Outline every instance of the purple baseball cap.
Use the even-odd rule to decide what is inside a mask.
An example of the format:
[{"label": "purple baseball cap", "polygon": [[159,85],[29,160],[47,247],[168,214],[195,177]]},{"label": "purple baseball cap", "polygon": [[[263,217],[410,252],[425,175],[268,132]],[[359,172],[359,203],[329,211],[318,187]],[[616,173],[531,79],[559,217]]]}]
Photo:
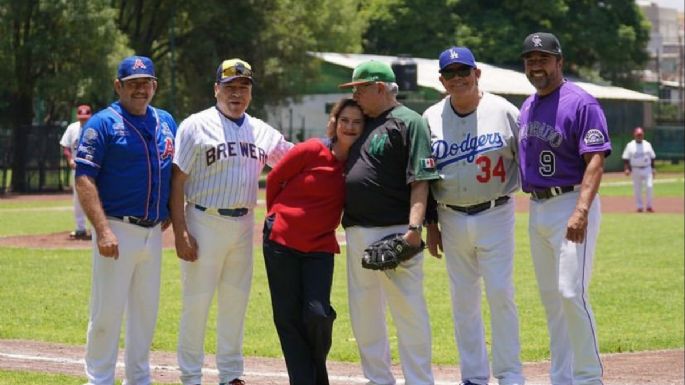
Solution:
[{"label": "purple baseball cap", "polygon": [[446,67],[452,64],[458,63],[466,65],[470,67],[475,68],[476,64],[474,56],[472,52],[468,48],[464,47],[452,47],[440,53],[439,60],[440,72]]},{"label": "purple baseball cap", "polygon": [[151,78],[156,79],[154,65],[151,59],[144,56],[131,56],[122,60],[119,64],[117,78],[122,81],[138,78]]}]

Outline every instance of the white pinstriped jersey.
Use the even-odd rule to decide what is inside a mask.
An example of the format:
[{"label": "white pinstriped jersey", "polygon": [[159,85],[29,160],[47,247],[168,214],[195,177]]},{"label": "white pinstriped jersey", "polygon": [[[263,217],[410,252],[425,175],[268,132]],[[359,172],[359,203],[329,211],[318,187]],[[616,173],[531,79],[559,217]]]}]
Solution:
[{"label": "white pinstriped jersey", "polygon": [[511,194],[519,188],[519,175],[517,154],[518,148],[518,109],[502,97],[484,92],[476,111],[464,117],[457,115],[451,105],[449,96],[428,108],[423,115],[427,120],[431,133],[431,144],[438,171],[441,179],[433,182],[431,186],[434,197],[438,203],[461,206],[473,205],[495,199],[501,196]]},{"label": "white pinstriped jersey", "polygon": [[176,137],[176,150],[173,161],[183,172],[189,175],[184,187],[186,201],[210,208],[254,208],[257,201],[258,179],[265,164],[273,167],[293,145],[285,139],[281,133],[263,121],[246,114],[241,127],[226,117],[215,106],[187,117],[180,125]]}]

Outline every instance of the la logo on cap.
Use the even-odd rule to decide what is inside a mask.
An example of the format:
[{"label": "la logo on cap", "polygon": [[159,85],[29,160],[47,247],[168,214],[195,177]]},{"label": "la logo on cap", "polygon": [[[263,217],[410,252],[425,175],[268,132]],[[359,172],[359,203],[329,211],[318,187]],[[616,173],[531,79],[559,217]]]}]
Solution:
[{"label": "la logo on cap", "polygon": [[459,56],[458,51],[457,53],[454,49],[450,50],[450,57],[451,59],[455,59],[459,58]]},{"label": "la logo on cap", "polygon": [[140,69],[147,69],[147,68],[141,59],[137,58],[134,63],[133,67],[132,68],[133,70]]}]

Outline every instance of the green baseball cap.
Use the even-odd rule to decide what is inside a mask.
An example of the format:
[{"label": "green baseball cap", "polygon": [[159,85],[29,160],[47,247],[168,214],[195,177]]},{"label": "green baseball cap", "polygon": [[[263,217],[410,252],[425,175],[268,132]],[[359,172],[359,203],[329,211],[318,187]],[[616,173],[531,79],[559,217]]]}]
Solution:
[{"label": "green baseball cap", "polygon": [[371,60],[369,61],[363,62],[356,66],[353,73],[351,82],[340,84],[338,88],[348,88],[367,83],[379,81],[380,82],[396,82],[396,77],[390,65],[377,61]]}]

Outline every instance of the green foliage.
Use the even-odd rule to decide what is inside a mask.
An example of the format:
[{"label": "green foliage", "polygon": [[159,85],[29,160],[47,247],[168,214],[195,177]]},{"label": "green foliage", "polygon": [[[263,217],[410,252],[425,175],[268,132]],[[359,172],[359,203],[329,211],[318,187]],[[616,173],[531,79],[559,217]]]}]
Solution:
[{"label": "green foliage", "polygon": [[[114,24],[115,14],[106,0],[44,1],[6,1],[0,1],[0,57],[5,59],[0,80],[0,87],[9,90],[10,94],[31,95],[45,104],[43,115],[34,117],[44,122],[70,119],[72,109],[77,102],[83,101],[101,105],[109,99],[109,93],[102,93],[103,89],[110,90],[113,71],[113,64],[109,59],[112,54],[125,52],[125,39]],[[33,115],[24,116],[24,122],[31,122]]]},{"label": "green foliage", "polygon": [[479,61],[508,66],[520,67],[520,54],[522,41],[530,32],[549,31],[555,33],[561,41],[568,71],[574,74],[586,74],[597,79],[602,78],[619,85],[636,86],[632,75],[634,70],[642,68],[647,59],[645,48],[649,37],[649,25],[633,1],[611,0],[599,2],[584,0],[516,0],[503,2],[495,0],[434,0],[412,1],[404,0],[377,0],[367,4],[363,11],[368,14],[369,25],[364,34],[364,52],[386,54],[409,53],[415,56],[433,58],[450,45],[463,45],[471,48]]}]

